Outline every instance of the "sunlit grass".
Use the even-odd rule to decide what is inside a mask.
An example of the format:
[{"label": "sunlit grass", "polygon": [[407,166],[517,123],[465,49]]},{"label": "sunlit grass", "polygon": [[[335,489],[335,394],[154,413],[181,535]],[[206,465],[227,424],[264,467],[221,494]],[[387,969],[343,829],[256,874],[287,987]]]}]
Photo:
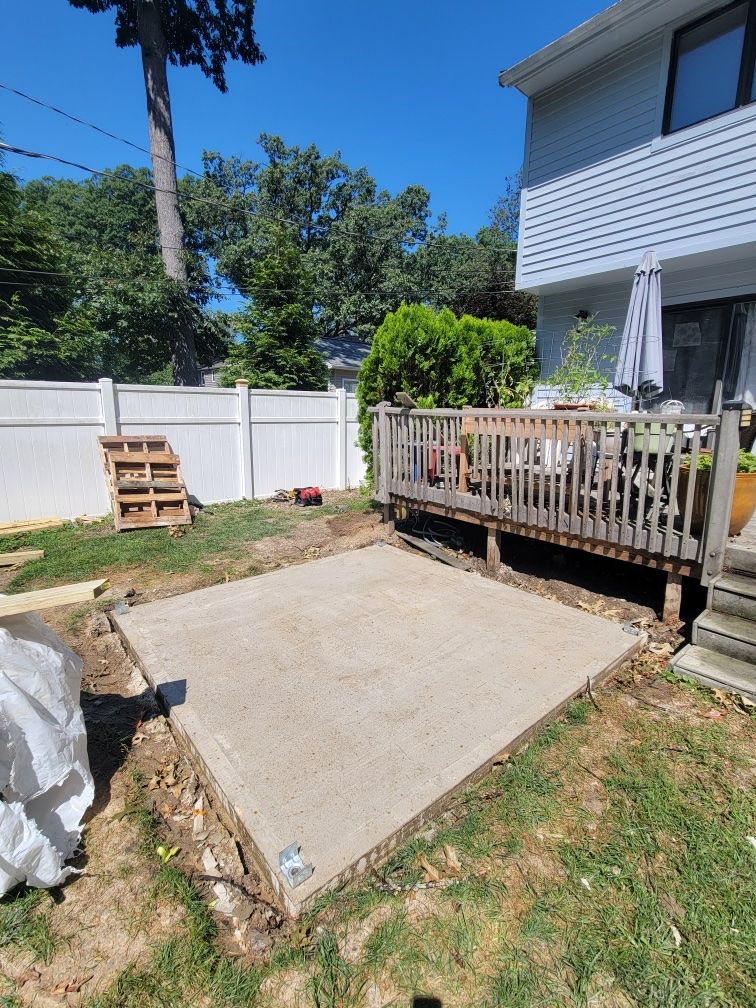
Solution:
[{"label": "sunlit grass", "polygon": [[[161,864],[153,852],[162,839],[142,781],[135,775],[124,813],[137,825],[142,838],[142,856],[153,858],[154,884],[149,898],[183,908],[172,938],[120,974],[109,991],[88,1003],[88,1008],[172,1008],[195,1003],[218,1008],[268,1008],[276,1003],[277,983],[295,984],[302,1008],[359,1008],[370,1003],[407,1006],[420,991],[461,1008],[756,1008],[756,852],[747,838],[755,834],[756,804],[752,787],[756,722],[740,713],[718,720],[705,719],[712,698],[686,691],[691,708],[687,718],[631,709],[617,694],[603,693],[599,710],[582,702],[459,799],[453,814],[407,844],[385,865],[353,887],[324,894],[263,964],[232,960],[221,951],[214,913],[175,863]],[[29,941],[27,927],[43,911],[41,895],[26,896],[5,928],[12,941]],[[602,812],[585,815],[584,795],[600,792]],[[349,935],[361,935],[356,951],[347,952]],[[421,858],[442,876],[430,880]]]},{"label": "sunlit grass", "polygon": [[46,908],[51,907],[51,899],[49,893],[43,890],[22,887],[9,894],[0,904],[0,948],[4,946],[15,946],[31,954],[34,961],[49,963],[61,941],[60,936],[53,930],[50,915]]}]

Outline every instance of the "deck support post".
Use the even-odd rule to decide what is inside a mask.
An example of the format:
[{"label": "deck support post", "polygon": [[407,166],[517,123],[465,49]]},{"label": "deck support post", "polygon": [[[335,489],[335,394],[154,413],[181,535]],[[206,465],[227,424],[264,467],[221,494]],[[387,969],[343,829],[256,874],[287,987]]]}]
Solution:
[{"label": "deck support post", "polygon": [[487,533],[487,545],[486,564],[488,572],[493,574],[498,572],[501,561],[501,532],[494,528],[488,526]]},{"label": "deck support post", "polygon": [[379,469],[378,490],[378,499],[383,503],[383,522],[387,527],[387,533],[392,534],[395,529],[395,507],[390,498],[391,482],[390,434],[388,417],[386,410],[390,404],[383,400],[378,406]]},{"label": "deck support post", "polygon": [[667,573],[662,617],[664,622],[678,621],[680,616],[680,611],[682,592],[682,575],[671,571]]},{"label": "deck support post", "polygon": [[395,531],[395,505],[389,502],[383,503],[383,522],[389,535]]}]

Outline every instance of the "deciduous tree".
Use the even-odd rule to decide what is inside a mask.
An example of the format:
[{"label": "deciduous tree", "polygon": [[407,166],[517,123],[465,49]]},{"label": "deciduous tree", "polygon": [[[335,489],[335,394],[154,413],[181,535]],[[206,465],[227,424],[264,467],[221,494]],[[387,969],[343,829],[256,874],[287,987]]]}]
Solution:
[{"label": "deciduous tree", "polygon": [[24,207],[22,191],[11,174],[0,172],[0,378],[61,379],[74,380],[91,377],[90,369],[99,351],[99,335],[73,308],[73,289],[66,273],[62,246],[43,216]]}]

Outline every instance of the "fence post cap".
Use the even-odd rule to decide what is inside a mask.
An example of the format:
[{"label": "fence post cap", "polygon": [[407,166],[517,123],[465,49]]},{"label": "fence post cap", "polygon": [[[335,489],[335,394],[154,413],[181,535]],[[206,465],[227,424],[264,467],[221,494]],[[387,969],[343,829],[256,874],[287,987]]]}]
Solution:
[{"label": "fence post cap", "polygon": [[250,384],[248,380],[244,379],[237,379],[235,383],[237,388],[244,387],[249,387]]}]

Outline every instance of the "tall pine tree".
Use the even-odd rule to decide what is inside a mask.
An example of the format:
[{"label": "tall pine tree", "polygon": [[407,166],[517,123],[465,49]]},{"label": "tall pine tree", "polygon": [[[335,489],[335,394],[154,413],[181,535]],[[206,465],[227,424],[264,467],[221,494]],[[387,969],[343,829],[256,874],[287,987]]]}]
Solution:
[{"label": "tall pine tree", "polygon": [[[142,59],[157,214],[163,260],[167,274],[185,288],[188,282],[187,269],[183,252],[185,235],[179,205],[175,158],[175,147],[167,73],[167,62],[180,66],[198,66],[222,93],[226,91],[225,65],[231,59],[249,64],[257,64],[265,58],[255,39],[254,24],[255,0],[68,0],[72,5],[95,13],[116,10],[116,46],[122,47],[140,46]],[[187,321],[181,325],[172,327],[172,366],[175,383],[185,385],[196,384],[198,376],[195,336],[192,325]]]}]

